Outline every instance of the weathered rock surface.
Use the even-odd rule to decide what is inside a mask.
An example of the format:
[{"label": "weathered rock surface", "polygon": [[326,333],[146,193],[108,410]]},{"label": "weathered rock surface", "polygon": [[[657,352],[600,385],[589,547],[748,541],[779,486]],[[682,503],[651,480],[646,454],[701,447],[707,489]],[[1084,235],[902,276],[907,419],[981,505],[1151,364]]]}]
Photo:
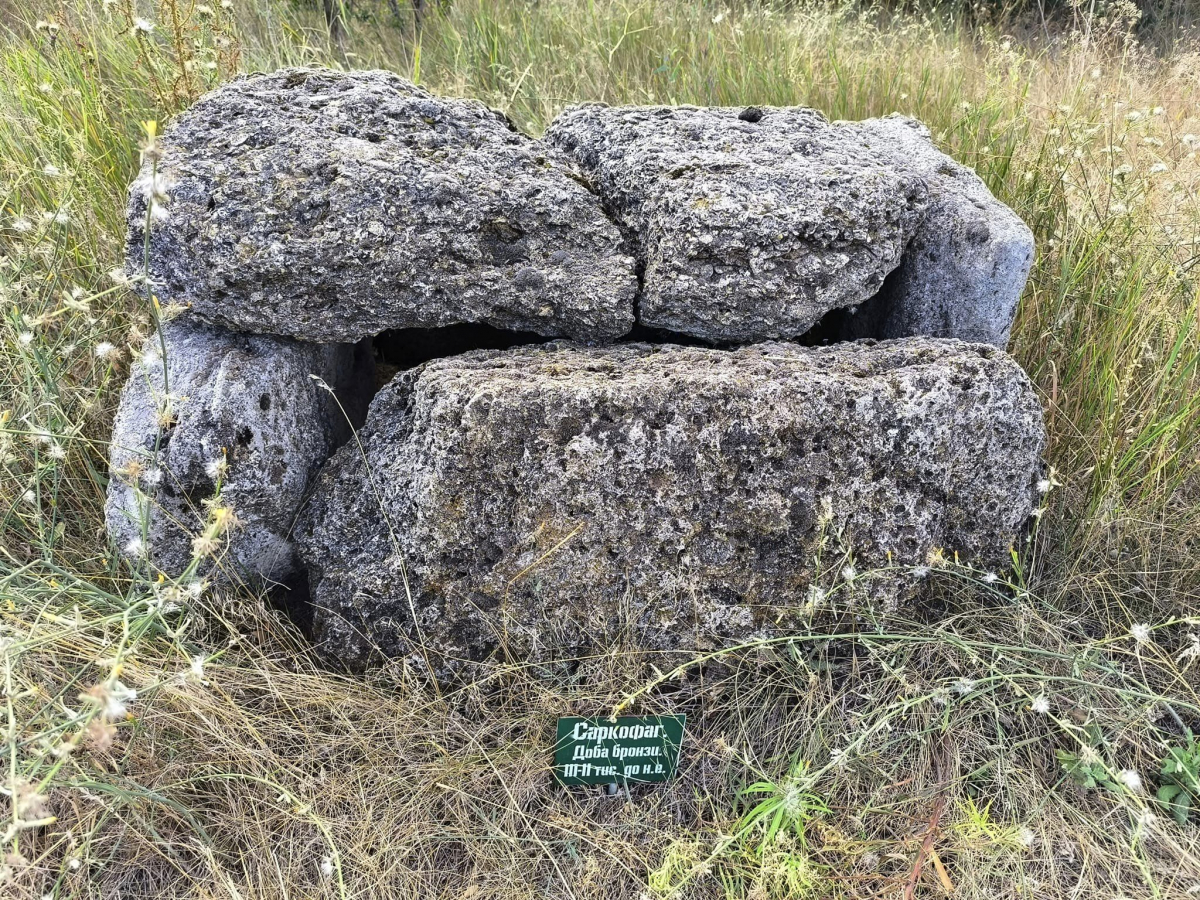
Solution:
[{"label": "weathered rock surface", "polygon": [[[768,343],[731,351],[638,344],[588,350],[564,344],[472,353],[434,361],[401,375],[374,399],[363,433],[366,460],[349,444],[330,461],[298,526],[298,540],[313,591],[316,636],[327,655],[357,667],[379,654],[410,658],[442,678],[461,672],[464,661],[496,656],[527,660],[563,659],[630,632],[649,649],[692,648],[796,625],[807,598],[819,541],[826,541],[825,560],[850,548],[858,574],[852,585],[886,606],[914,592],[918,576],[893,568],[922,564],[935,546],[982,565],[1001,565],[1033,507],[1044,437],[1041,410],[1028,379],[1012,359],[988,345],[924,339],[811,348]],[[889,566],[885,578],[869,571]]]},{"label": "weathered rock surface", "polygon": [[856,307],[879,293],[888,275],[900,267],[883,304],[852,329],[860,336],[889,337],[923,334],[1005,344],[1015,307],[1032,262],[1032,233],[974,174],[935,149],[923,125],[898,116],[859,122],[831,122],[807,108],[609,107],[590,105],[566,109],[549,128],[544,140],[569,152],[591,177],[609,212],[626,228],[645,266],[638,320],[645,325],[724,343],[800,336],[831,310]]},{"label": "weathered rock surface", "polygon": [[930,187],[930,203],[923,222],[913,236],[897,270],[892,273],[883,291],[852,316],[847,337],[902,337],[920,335],[951,337],[1006,346],[1020,297],[1032,265],[1035,244],[1031,230],[1012,210],[994,198],[981,179],[970,169],[955,162],[932,146],[927,128],[910,118],[891,116],[857,124],[895,165],[903,165],[920,174]]},{"label": "weathered rock surface", "polygon": [[[319,467],[349,433],[347,416],[361,425],[372,376],[367,347],[302,343],[290,339],[240,334],[179,319],[164,326],[167,385],[164,381],[159,336],[152,335],[140,360],[134,364],[117,410],[110,453],[111,476],[105,513],[109,535],[127,556],[147,555],[157,567],[174,577],[185,571],[192,556],[192,539],[202,532],[208,513],[203,503],[214,496],[219,476],[221,505],[231,505],[242,524],[229,533],[215,575],[280,582],[292,575],[296,560],[290,536],[294,518]],[[316,375],[338,392],[347,410],[344,415],[332,395],[309,376]],[[222,458],[228,462],[223,477],[217,469]]]},{"label": "weathered rock surface", "polygon": [[636,282],[632,260],[620,252],[620,235],[565,156],[518,133],[505,117],[476,101],[439,98],[390,73],[290,69],[238,79],[203,97],[179,117],[162,137],[156,184],[148,164],[130,192],[128,246],[131,273],[141,274],[148,196],[156,187],[169,193],[165,221],[152,222],[148,268],[160,299],[190,304],[197,317],[237,330],[287,335],[306,340],[350,342],[388,329],[474,322],[591,342],[614,339],[630,330]]}]

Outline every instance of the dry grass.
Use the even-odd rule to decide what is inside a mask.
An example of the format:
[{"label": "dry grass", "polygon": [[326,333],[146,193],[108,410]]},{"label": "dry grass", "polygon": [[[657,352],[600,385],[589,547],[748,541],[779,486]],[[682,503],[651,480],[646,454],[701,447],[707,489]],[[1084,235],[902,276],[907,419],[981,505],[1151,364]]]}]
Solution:
[{"label": "dry grass", "polygon": [[[582,663],[570,681],[505,666],[469,689],[440,697],[396,666],[355,682],[315,668],[290,624],[259,597],[222,595],[128,571],[107,552],[100,530],[107,430],[117,389],[150,316],[108,273],[121,257],[124,188],[135,169],[143,120],[163,118],[230,73],[332,57],[314,21],[280,6],[107,5],[71,0],[31,12],[0,7],[13,31],[0,44],[0,313],[0,652],[3,656],[4,897],[625,898],[930,897],[1195,897],[1200,878],[1198,820],[1179,825],[1153,801],[1162,758],[1200,728],[1200,408],[1197,261],[1200,52],[1179,16],[1153,53],[1095,17],[1046,46],[1037,27],[1008,39],[998,25],[862,17],[844,10],[626,0],[505,4],[460,0],[420,25],[351,21],[350,63],[389,66],[441,91],[481,97],[536,132],[568,101],[810,104],[847,119],[900,109],[928,121],[945,148],[977,169],[1037,230],[1041,253],[1022,307],[1013,349],[1037,381],[1047,407],[1057,482],[1034,534],[999,580],[949,564],[933,568],[931,603],[901,619],[863,620],[822,611],[807,633],[710,657],[657,658],[624,646]],[[553,787],[548,771],[554,716],[622,708],[687,712],[690,724],[678,779],[616,800]],[[745,819],[751,782],[775,784],[790,836],[767,845]]]}]

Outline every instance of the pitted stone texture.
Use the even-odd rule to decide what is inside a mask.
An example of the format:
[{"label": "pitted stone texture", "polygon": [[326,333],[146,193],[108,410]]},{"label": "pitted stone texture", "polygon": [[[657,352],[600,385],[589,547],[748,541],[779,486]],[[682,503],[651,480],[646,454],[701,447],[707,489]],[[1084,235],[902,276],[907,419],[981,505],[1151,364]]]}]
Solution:
[{"label": "pitted stone texture", "polygon": [[831,122],[807,108],[586,107],[566,109],[548,129],[545,140],[570,152],[590,176],[611,214],[628,229],[646,267],[639,313],[640,323],[721,343],[800,336],[832,309],[853,309],[879,293],[887,276],[900,268],[884,293],[887,303],[850,328],[857,336],[896,337],[917,334],[978,340],[1004,346],[1032,258],[1032,234],[1013,212],[993,198],[978,176],[935,149],[924,126],[900,116],[856,122]]},{"label": "pitted stone texture", "polygon": [[[192,539],[202,531],[208,512],[203,504],[217,489],[215,463],[226,457],[228,465],[219,490],[222,504],[231,505],[242,524],[229,534],[217,569],[207,565],[202,573],[232,580],[284,581],[294,572],[296,559],[290,536],[294,518],[319,467],[349,433],[346,415],[360,423],[367,401],[360,384],[370,384],[372,364],[365,346],[301,343],[289,339],[239,334],[215,327],[181,320],[164,325],[168,384],[164,387],[159,336],[151,336],[123,391],[113,429],[106,522],[110,538],[130,557],[146,553],[155,566],[174,577],[186,571],[192,555]],[[160,428],[160,413],[168,393],[175,423]],[[341,412],[333,396],[309,375],[316,375],[339,393],[347,412]]]},{"label": "pitted stone texture", "polygon": [[981,179],[973,171],[951,160],[932,145],[926,127],[900,115],[856,123],[894,166],[905,166],[921,175],[930,187],[930,204],[921,227],[914,234],[897,269],[888,280],[883,291],[851,316],[845,337],[902,337],[916,335],[948,336],[1006,347],[1019,300],[1033,262],[1034,242],[1031,230],[1012,210],[994,198]]},{"label": "pitted stone texture", "polygon": [[[178,118],[160,140],[159,182],[170,194],[165,221],[152,221],[148,269],[161,299],[187,303],[199,318],[237,330],[287,335],[306,340],[352,342],[388,329],[474,322],[591,342],[615,339],[630,330],[636,282],[632,259],[620,253],[620,235],[565,156],[516,132],[506,118],[476,101],[435,97],[391,73],[292,69],[235,80],[208,94]],[[141,273],[150,165],[130,189],[128,255],[130,272]]]},{"label": "pitted stone texture", "polygon": [[1025,374],[1006,354],[986,345],[912,338],[815,348],[767,343],[732,351],[634,344],[592,350],[559,344],[442,358],[401,375],[374,399],[362,437],[366,458],[349,445],[332,458],[298,524],[298,540],[313,590],[316,637],[328,656],[359,667],[380,653],[428,664],[439,678],[460,673],[464,661],[496,656],[532,661],[569,658],[629,633],[649,649],[695,648],[798,625],[822,532],[827,556],[851,549],[858,572],[892,566],[885,576],[860,575],[853,584],[887,607],[915,593],[916,576],[893,568],[922,564],[935,546],[982,565],[1001,566],[1033,507],[1044,437],[1040,405]]}]

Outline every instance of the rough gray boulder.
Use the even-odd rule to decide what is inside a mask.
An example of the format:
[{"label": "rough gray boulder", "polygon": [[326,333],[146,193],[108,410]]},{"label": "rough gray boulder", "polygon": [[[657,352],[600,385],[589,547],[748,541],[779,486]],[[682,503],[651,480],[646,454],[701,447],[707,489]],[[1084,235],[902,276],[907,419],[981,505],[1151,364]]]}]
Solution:
[{"label": "rough gray boulder", "polygon": [[479,322],[502,328],[593,341],[615,339],[630,330],[636,282],[632,259],[622,254],[620,234],[565,156],[518,133],[504,116],[476,101],[435,97],[391,73],[288,69],[233,81],[204,96],[176,120],[160,139],[156,177],[148,161],[130,191],[128,253],[130,274],[142,274],[148,199],[156,190],[169,196],[150,228],[149,275],[162,302],[187,303],[201,319],[237,330],[293,336],[304,340],[352,342],[388,329]]},{"label": "rough gray boulder", "polygon": [[[318,469],[349,432],[347,417],[361,425],[374,368],[365,346],[302,343],[283,338],[239,334],[183,319],[164,325],[167,385],[159,336],[151,335],[124,388],[115,421],[110,452],[111,475],[105,511],[109,536],[127,557],[148,557],[155,566],[173,577],[185,572],[193,555],[193,539],[202,533],[209,511],[204,504],[216,493],[219,477],[221,505],[231,506],[241,523],[224,537],[216,569],[207,558],[198,572],[230,579],[247,578],[263,583],[286,580],[294,571],[296,561],[290,537],[293,520]],[[343,414],[333,396],[309,375],[338,390],[347,412]]]},{"label": "rough gray boulder", "polygon": [[1033,261],[1034,243],[1031,230],[1013,211],[996,199],[975,172],[936,150],[924,125],[905,117],[891,116],[857,123],[873,144],[894,163],[919,173],[930,187],[930,202],[922,224],[914,234],[897,268],[888,280],[883,291],[851,316],[845,337],[902,337],[916,335],[952,337],[1007,346],[1018,303]]},{"label": "rough gray boulder", "polygon": [[889,273],[900,270],[884,292],[886,309],[875,303],[864,322],[847,326],[856,336],[895,337],[915,334],[981,340],[1003,346],[1032,260],[1033,235],[1013,212],[994,199],[975,174],[936,150],[922,125],[900,116],[857,122],[831,122],[807,108],[610,107],[589,105],[566,109],[550,126],[544,140],[569,152],[589,174],[608,211],[624,226],[645,267],[638,319],[644,325],[725,343],[800,336],[833,309],[854,309],[879,294]]},{"label": "rough gray boulder", "polygon": [[[629,633],[649,649],[694,648],[798,625],[804,604],[844,580],[842,554],[850,551],[857,574],[834,602],[849,602],[860,591],[885,607],[912,595],[919,576],[906,567],[923,564],[936,548],[984,566],[1001,566],[1033,507],[1044,437],[1040,405],[1026,376],[1012,358],[988,345],[925,339],[806,348],[774,342],[731,351],[638,344],[588,349],[565,344],[476,352],[434,361],[404,373],[374,398],[362,436],[366,455],[348,444],[329,462],[298,524],[297,538],[313,590],[315,635],[327,656],[360,667],[376,655],[409,658],[442,679],[461,673],[465,662],[494,657],[539,661],[570,658]],[[827,570],[814,582],[819,547]]]}]

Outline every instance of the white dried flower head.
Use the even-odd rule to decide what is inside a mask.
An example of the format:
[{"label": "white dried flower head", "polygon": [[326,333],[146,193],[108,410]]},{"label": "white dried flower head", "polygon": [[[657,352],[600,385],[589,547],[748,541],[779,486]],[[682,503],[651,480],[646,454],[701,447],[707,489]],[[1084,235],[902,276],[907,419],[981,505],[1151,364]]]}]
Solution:
[{"label": "white dried flower head", "polygon": [[214,11],[212,7],[206,4],[200,4],[195,7],[196,13],[201,16],[210,16],[214,15]]},{"label": "white dried flower head", "polygon": [[1047,478],[1044,478],[1037,481],[1036,488],[1039,493],[1044,494],[1049,493],[1053,486],[1051,480]]},{"label": "white dried flower head", "polygon": [[23,501],[31,505],[37,505],[37,494],[31,489],[25,491],[22,496]]},{"label": "white dried flower head", "polygon": [[320,875],[324,878],[331,878],[334,873],[334,867],[331,857],[326,856],[321,859],[319,863],[319,869]]},{"label": "white dried flower head", "polygon": [[158,349],[154,347],[148,347],[141,355],[141,362],[144,367],[148,369],[157,367],[161,360],[161,355]]},{"label": "white dried flower head", "polygon": [[1150,173],[1155,174],[1162,173],[1168,171],[1168,167],[1165,163],[1159,162],[1151,166],[1149,170]]},{"label": "white dried flower head", "polygon": [[136,558],[144,556],[146,552],[146,546],[144,541],[139,537],[134,537],[126,543],[123,549],[126,556]]},{"label": "white dried flower head", "polygon": [[213,536],[206,534],[202,534],[193,539],[192,544],[192,556],[196,559],[201,559],[207,556],[211,556],[216,554],[220,547],[219,541]]},{"label": "white dried flower head", "polygon": [[106,715],[113,719],[122,716],[127,712],[127,704],[137,699],[137,691],[128,687],[118,680],[114,680],[109,688],[109,696],[104,710]]},{"label": "white dried flower head", "polygon": [[988,585],[997,583],[1000,579],[996,573],[988,572],[982,576],[982,581]]},{"label": "white dried flower head", "polygon": [[1186,133],[1180,137],[1180,142],[1186,146],[1191,147],[1197,143],[1198,139],[1196,135],[1191,133]]},{"label": "white dried flower head", "polygon": [[1113,178],[1122,179],[1134,171],[1132,165],[1128,164],[1122,164],[1113,170]]},{"label": "white dried flower head", "polygon": [[197,655],[190,660],[189,671],[189,675],[196,680],[202,680],[204,675],[204,669],[205,659],[203,656]]},{"label": "white dried flower head", "polygon": [[128,710],[126,705],[137,698],[137,692],[125,685],[119,680],[114,679],[106,683],[94,685],[81,697],[99,706],[101,714],[107,719],[117,719],[125,716]]},{"label": "white dried flower head", "polygon": [[114,359],[118,352],[116,347],[111,342],[105,341],[101,341],[94,347],[94,354],[97,359],[104,360],[109,360]]},{"label": "white dried flower head", "polygon": [[143,34],[150,34],[154,29],[155,25],[146,19],[138,17],[133,20],[133,28],[135,32]]},{"label": "white dried flower head", "polygon": [[1091,79],[1095,80],[1100,78],[1102,74],[1102,70],[1098,67],[1092,69],[1090,75]]},{"label": "white dried flower head", "polygon": [[1118,773],[1118,781],[1132,793],[1137,793],[1141,792],[1143,785],[1141,777],[1137,771],[1130,769],[1125,769]]},{"label": "white dried flower head", "polygon": [[1144,117],[1144,114],[1140,111],[1135,110],[1130,112],[1125,115],[1126,121],[1133,122],[1138,121]]},{"label": "white dried flower head", "polygon": [[833,520],[833,510],[831,498],[824,496],[819,499],[819,509],[817,519],[819,526],[823,527],[828,525]]},{"label": "white dried flower head", "polygon": [[163,470],[158,467],[154,467],[145,471],[142,475],[142,481],[145,486],[150,488],[157,487],[161,482],[163,478]]},{"label": "white dried flower head", "polygon": [[961,677],[955,681],[953,688],[954,692],[961,696],[966,696],[975,690],[977,683],[973,678]]},{"label": "white dried flower head", "polygon": [[59,460],[65,459],[66,455],[66,451],[61,444],[55,442],[51,442],[47,449],[47,453],[52,459]]},{"label": "white dried flower head", "polygon": [[1041,694],[1033,700],[1031,704],[1031,709],[1038,714],[1049,714],[1050,710],[1050,703],[1048,698]]},{"label": "white dried flower head", "polygon": [[209,586],[208,582],[202,579],[193,579],[185,586],[184,590],[191,599],[196,600],[201,598]]},{"label": "white dried flower head", "polygon": [[31,331],[26,330],[21,332],[18,336],[18,341],[20,345],[26,347],[30,346],[33,340],[34,336]]},{"label": "white dried flower head", "polygon": [[928,576],[930,572],[930,568],[928,566],[920,565],[912,568],[912,574],[918,578],[924,578]]},{"label": "white dried flower head", "polygon": [[44,82],[38,85],[38,91],[44,95],[50,95],[54,93],[54,87],[52,83],[48,82]]},{"label": "white dried flower head", "polygon": [[824,605],[826,598],[826,593],[819,585],[811,585],[808,591],[806,605],[810,610],[814,610]]},{"label": "white dried flower head", "polygon": [[42,213],[42,218],[44,222],[62,225],[66,225],[70,223],[70,216],[64,211],[61,210],[56,212],[49,211]]},{"label": "white dried flower head", "polygon": [[230,10],[233,8],[233,4],[232,0],[221,0],[220,6],[224,10]]},{"label": "white dried flower head", "polygon": [[853,565],[847,565],[842,570],[841,574],[846,583],[851,584],[856,580],[857,573]]},{"label": "white dried flower head", "polygon": [[225,457],[224,456],[211,460],[205,465],[205,470],[208,477],[214,481],[220,480],[226,473],[228,469],[228,463]]},{"label": "white dried flower head", "polygon": [[1024,826],[1019,830],[1017,838],[1019,843],[1024,847],[1028,849],[1032,848],[1037,843],[1037,836],[1029,826]]},{"label": "white dried flower head", "polygon": [[1151,639],[1151,629],[1148,623],[1138,623],[1131,626],[1129,630],[1130,637],[1139,645],[1145,645],[1150,643]]},{"label": "white dried flower head", "polygon": [[27,233],[33,230],[34,226],[32,221],[25,217],[21,216],[14,219],[11,225],[11,228],[19,233]]},{"label": "white dried flower head", "polygon": [[785,812],[791,819],[798,819],[803,815],[805,807],[805,800],[803,786],[793,781],[786,786],[783,796],[782,805]]},{"label": "white dried flower head", "polygon": [[1188,660],[1200,658],[1200,633],[1190,633],[1187,637],[1190,642],[1180,653],[1177,661],[1181,664]]}]

